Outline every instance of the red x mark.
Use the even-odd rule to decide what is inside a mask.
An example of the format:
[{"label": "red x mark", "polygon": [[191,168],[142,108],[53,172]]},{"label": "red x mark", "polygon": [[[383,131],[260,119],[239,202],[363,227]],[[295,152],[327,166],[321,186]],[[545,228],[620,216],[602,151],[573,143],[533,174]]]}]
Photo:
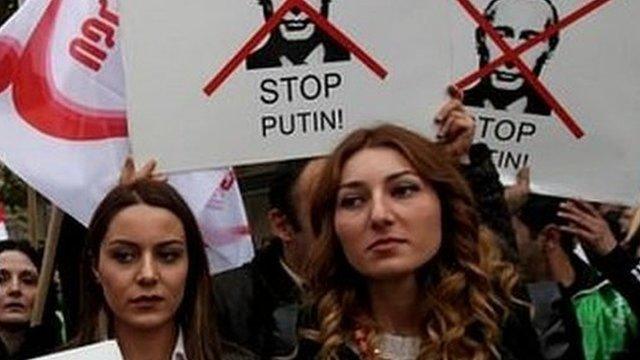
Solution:
[{"label": "red x mark", "polygon": [[513,62],[527,81],[555,112],[572,134],[577,138],[584,136],[584,132],[560,103],[552,95],[520,58],[522,54],[560,31],[591,13],[611,0],[593,0],[573,12],[554,25],[549,27],[543,32],[526,42],[514,48],[509,47],[487,19],[471,4],[470,0],[457,0],[460,4],[498,46],[502,50],[503,54],[482,68],[457,82],[456,86],[461,89],[466,88],[474,82],[487,75],[501,65],[507,62]]},{"label": "red x mark", "polygon": [[287,0],[271,17],[247,42],[237,53],[207,84],[203,90],[207,96],[211,96],[227,79],[250,54],[255,48],[280,22],[285,15],[292,9],[296,7],[308,15],[310,19],[326,33],[359,59],[372,71],[383,80],[387,75],[387,71],[346,35],[326,19],[304,0]]}]

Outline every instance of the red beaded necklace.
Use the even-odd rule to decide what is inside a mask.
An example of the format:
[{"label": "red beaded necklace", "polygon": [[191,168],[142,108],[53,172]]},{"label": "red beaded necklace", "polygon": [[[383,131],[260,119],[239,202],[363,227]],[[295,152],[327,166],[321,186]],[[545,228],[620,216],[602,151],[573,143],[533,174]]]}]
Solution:
[{"label": "red beaded necklace", "polygon": [[370,347],[367,341],[367,339],[371,331],[372,330],[359,326],[358,326],[354,332],[354,341],[356,345],[361,356],[361,360],[376,360],[380,352],[379,349],[373,348]]}]

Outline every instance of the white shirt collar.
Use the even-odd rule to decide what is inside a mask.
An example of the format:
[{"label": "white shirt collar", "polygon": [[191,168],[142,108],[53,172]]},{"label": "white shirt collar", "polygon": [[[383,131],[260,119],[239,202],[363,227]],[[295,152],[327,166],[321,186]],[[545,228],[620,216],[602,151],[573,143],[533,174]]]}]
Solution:
[{"label": "white shirt collar", "polygon": [[179,331],[177,340],[173,351],[170,359],[173,360],[187,360],[186,352],[185,351],[183,333],[182,329],[179,330]]},{"label": "white shirt collar", "polygon": [[282,258],[280,258],[280,262],[283,267],[285,271],[291,278],[298,287],[298,288],[303,289],[304,283],[305,283],[304,279],[288,266]]}]

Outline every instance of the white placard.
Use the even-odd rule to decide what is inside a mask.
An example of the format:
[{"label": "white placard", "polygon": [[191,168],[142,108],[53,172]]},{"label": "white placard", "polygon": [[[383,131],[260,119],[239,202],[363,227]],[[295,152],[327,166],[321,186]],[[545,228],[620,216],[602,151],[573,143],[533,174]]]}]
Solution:
[{"label": "white placard", "polygon": [[493,158],[505,182],[512,183],[516,170],[526,165],[531,167],[532,185],[534,192],[631,204],[637,198],[640,182],[640,150],[637,140],[640,129],[638,118],[640,111],[640,39],[637,35],[637,18],[640,13],[640,1],[522,0],[455,0],[454,29],[454,71],[459,81],[474,72],[479,66],[504,54],[487,31],[478,31],[478,21],[473,18],[468,4],[490,19],[490,23],[509,47],[514,48],[556,24],[555,11],[559,24],[568,23],[555,37],[548,37],[519,56],[550,95],[566,112],[566,116],[542,96],[540,87],[530,86],[533,82],[523,79],[522,72],[514,64],[504,63],[482,81],[470,84],[465,90],[465,102],[477,116],[477,140],[488,143],[495,151]]},{"label": "white placard", "polygon": [[[284,159],[325,153],[345,134],[355,128],[385,121],[395,122],[425,132],[434,113],[445,97],[445,88],[451,77],[450,13],[442,2],[414,0],[353,0],[347,1],[299,0],[247,1],[229,0],[191,0],[184,2],[164,0],[139,0],[122,2],[126,74],[133,153],[140,159],[155,158],[168,170],[181,170]],[[244,54],[240,50],[270,22],[275,26],[272,32],[264,32]],[[282,18],[277,12],[284,6],[290,6]],[[231,61],[238,53],[238,62]],[[217,75],[222,81],[214,83]]]},{"label": "white placard", "polygon": [[70,350],[57,353],[42,357],[35,358],[34,360],[85,360],[89,359],[94,360],[121,360],[123,359],[116,341],[110,340]]}]

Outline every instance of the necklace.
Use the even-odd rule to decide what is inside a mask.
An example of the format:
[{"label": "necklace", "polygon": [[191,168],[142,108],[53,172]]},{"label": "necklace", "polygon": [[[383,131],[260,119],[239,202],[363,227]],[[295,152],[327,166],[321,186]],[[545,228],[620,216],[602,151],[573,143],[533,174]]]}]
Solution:
[{"label": "necklace", "polygon": [[358,327],[354,333],[354,340],[363,360],[373,360],[377,359],[381,352],[379,348],[370,348],[367,339],[371,331],[362,327]]},{"label": "necklace", "polygon": [[358,351],[363,360],[382,360],[386,359],[393,360],[414,360],[418,358],[420,351],[422,341],[420,337],[416,336],[406,336],[396,335],[389,333],[383,333],[377,339],[377,344],[373,347],[367,340],[371,334],[371,329],[359,328],[354,333],[354,341]]}]

